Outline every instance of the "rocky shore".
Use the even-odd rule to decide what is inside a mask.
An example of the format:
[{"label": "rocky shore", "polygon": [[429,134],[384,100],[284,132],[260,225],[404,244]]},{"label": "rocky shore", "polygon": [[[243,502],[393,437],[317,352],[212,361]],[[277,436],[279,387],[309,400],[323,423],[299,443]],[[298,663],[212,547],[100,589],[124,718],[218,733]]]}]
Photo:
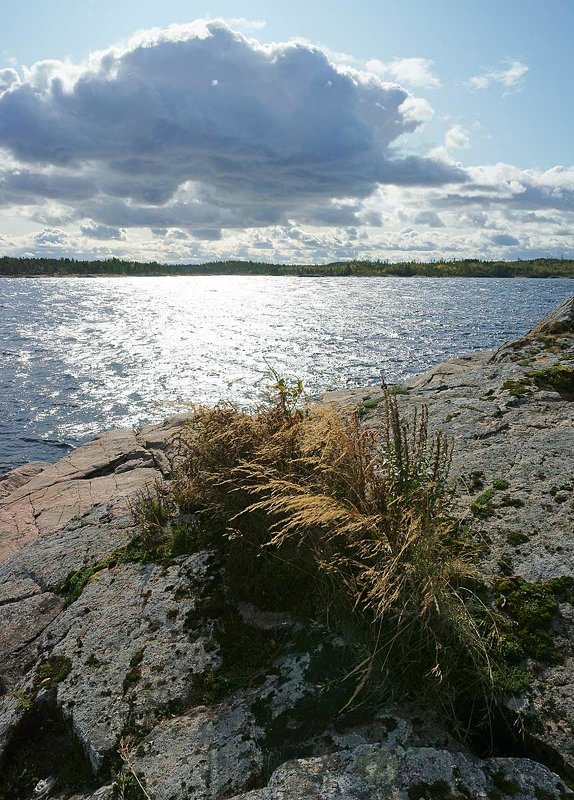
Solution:
[{"label": "rocky shore", "polygon": [[[409,798],[533,798],[543,800],[573,796],[574,761],[574,296],[518,341],[505,344],[497,350],[452,359],[394,389],[403,410],[426,405],[431,429],[442,429],[455,441],[453,473],[458,480],[457,511],[483,546],[481,567],[497,588],[499,604],[522,607],[529,633],[547,646],[524,663],[530,682],[505,700],[506,733],[473,752],[419,708],[387,706],[368,716],[341,716],[335,678],[340,642],[318,637],[288,616],[233,602],[226,593],[219,559],[209,550],[173,558],[170,563],[126,562],[114,557],[138,532],[131,508],[138,494],[170,478],[182,416],[136,431],[107,432],[55,464],[32,463],[0,478],[0,798],[11,800],[39,780],[36,797],[149,797],[153,800],[259,800]],[[373,387],[330,393],[326,402],[357,406],[365,425],[380,426],[383,392]],[[539,621],[540,597],[549,600]]]}]

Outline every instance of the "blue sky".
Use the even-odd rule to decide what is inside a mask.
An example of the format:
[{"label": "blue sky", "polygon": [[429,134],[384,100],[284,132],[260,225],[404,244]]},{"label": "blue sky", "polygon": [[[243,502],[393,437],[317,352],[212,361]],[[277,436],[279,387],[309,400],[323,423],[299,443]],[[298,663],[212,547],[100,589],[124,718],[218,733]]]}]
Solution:
[{"label": "blue sky", "polygon": [[[277,260],[328,260],[355,256],[437,258],[457,255],[511,257],[528,255],[574,253],[573,71],[574,4],[570,0],[293,0],[282,2],[183,2],[183,0],[26,0],[2,13],[0,70],[4,67],[5,94],[0,94],[0,252],[146,256],[190,262],[209,257],[250,256]],[[176,91],[167,72],[160,86],[154,73],[164,56],[174,63],[174,32],[144,45],[158,57],[137,65],[135,81],[146,81],[161,95],[161,118],[142,115],[141,130],[153,131],[153,146],[130,133],[128,121],[107,147],[111,106],[102,104],[100,78],[82,95],[79,89],[90,53],[124,43],[120,58],[125,68],[116,88],[133,99],[130,53],[142,45],[131,38],[135,32],[216,17],[226,20],[232,36],[246,37],[233,57],[239,59],[236,74],[257,53],[267,60],[257,72],[243,73],[256,83],[252,97],[238,77],[224,100],[198,88],[197,78],[205,64],[217,64],[231,41],[225,35],[210,36],[210,58],[199,58],[197,31],[175,36],[194,41],[178,61],[179,74],[190,72],[190,81],[178,83],[178,103],[191,109],[178,135],[177,157],[184,166],[180,181],[173,168],[174,149],[165,149],[166,99]],[[305,68],[327,81],[316,57],[310,67],[301,48],[291,60],[288,84],[281,83],[276,96],[300,96],[288,119],[267,93],[270,82],[288,80],[281,71],[269,67],[294,38],[303,41],[330,62],[335,78],[344,75],[336,110],[330,105],[318,115]],[[368,117],[359,108],[382,106],[366,85],[353,95],[348,70],[372,75],[381,85],[399,85],[403,95],[380,89],[392,108],[387,119]],[[265,170],[258,155],[248,182],[238,173],[249,140],[261,155],[270,143]],[[207,119],[227,133],[211,147],[212,139],[196,143],[197,128]],[[251,139],[246,119],[261,117],[268,139]],[[302,178],[301,167],[308,158],[316,166],[319,151],[325,163]],[[59,134],[50,123],[66,109],[69,114]],[[134,149],[147,148],[144,163],[133,161]],[[293,121],[293,132],[273,139],[280,123],[284,130]],[[34,64],[50,59],[61,63],[29,71]],[[128,107],[132,116],[141,110],[141,99]],[[201,152],[207,147],[209,168],[203,170]],[[353,144],[339,133],[344,120]],[[53,88],[60,82],[67,102]],[[231,123],[242,129],[236,141]],[[87,148],[80,138],[95,137]],[[408,94],[418,99],[399,105]],[[138,183],[133,170],[145,171]],[[229,190],[227,205],[220,199]]]}]

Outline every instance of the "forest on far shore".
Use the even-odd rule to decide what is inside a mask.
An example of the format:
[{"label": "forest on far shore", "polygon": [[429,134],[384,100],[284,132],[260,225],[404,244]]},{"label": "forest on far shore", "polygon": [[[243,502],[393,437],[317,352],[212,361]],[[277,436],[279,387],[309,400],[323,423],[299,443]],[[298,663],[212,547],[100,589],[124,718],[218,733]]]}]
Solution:
[{"label": "forest on far shore", "polygon": [[132,276],[228,275],[311,276],[390,276],[407,277],[416,276],[439,277],[494,277],[498,278],[525,277],[540,278],[563,277],[574,278],[574,260],[549,258],[512,261],[485,261],[477,259],[466,259],[430,262],[408,261],[393,263],[381,260],[366,261],[355,260],[318,265],[305,264],[295,265],[236,260],[216,261],[199,264],[171,265],[154,262],[143,263],[112,258],[106,260],[90,261],[70,259],[26,258],[3,256],[0,260],[0,276],[103,276],[107,275]]}]

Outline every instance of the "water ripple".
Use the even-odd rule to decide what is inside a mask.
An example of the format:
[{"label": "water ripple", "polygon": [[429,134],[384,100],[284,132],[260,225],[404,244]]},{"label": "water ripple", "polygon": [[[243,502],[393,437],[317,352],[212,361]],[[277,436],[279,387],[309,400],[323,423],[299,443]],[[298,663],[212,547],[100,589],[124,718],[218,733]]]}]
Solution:
[{"label": "water ripple", "polygon": [[103,429],[154,422],[194,402],[214,403],[222,397],[249,406],[257,401],[269,364],[280,374],[301,377],[311,394],[342,386],[377,383],[383,373],[389,382],[400,380],[456,353],[491,347],[516,336],[573,291],[571,280],[383,278],[184,277],[180,278],[0,279],[0,472],[31,459],[59,459],[63,448],[75,445]]}]

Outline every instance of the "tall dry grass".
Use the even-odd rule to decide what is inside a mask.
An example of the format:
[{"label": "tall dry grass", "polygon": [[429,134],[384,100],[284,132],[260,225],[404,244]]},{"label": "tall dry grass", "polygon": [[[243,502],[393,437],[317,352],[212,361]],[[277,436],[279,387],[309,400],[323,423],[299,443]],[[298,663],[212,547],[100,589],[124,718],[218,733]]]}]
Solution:
[{"label": "tall dry grass", "polygon": [[320,622],[345,638],[355,653],[349,704],[360,704],[376,696],[417,699],[438,705],[453,718],[460,695],[482,704],[490,689],[489,645],[484,610],[474,588],[480,577],[473,563],[473,551],[460,540],[458,524],[452,519],[452,487],[448,479],[453,445],[440,433],[430,435],[426,408],[419,409],[408,419],[402,418],[396,396],[385,395],[383,423],[378,429],[363,428],[357,414],[304,403],[300,384],[292,389],[279,382],[275,402],[250,415],[228,405],[198,409],[182,441],[179,466],[171,490],[181,514],[200,518],[205,544],[217,543],[226,552],[227,576],[233,590],[261,604],[285,608]]}]

